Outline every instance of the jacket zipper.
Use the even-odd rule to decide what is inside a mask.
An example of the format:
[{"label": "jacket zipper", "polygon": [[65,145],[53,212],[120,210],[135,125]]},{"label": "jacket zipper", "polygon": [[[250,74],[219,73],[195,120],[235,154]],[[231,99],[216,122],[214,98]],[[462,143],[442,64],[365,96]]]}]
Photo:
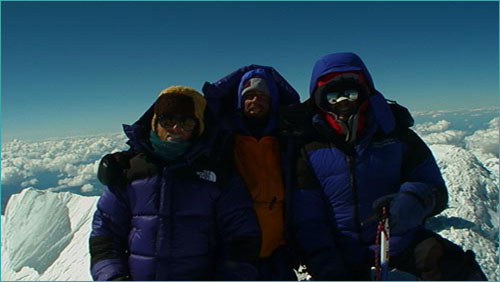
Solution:
[{"label": "jacket zipper", "polygon": [[[355,183],[355,169],[354,158],[352,154],[352,153],[347,155],[347,161],[349,166],[350,174],[350,186],[352,191],[353,197],[353,214],[356,227],[358,234],[362,235],[361,234],[361,225],[359,220],[358,199],[358,194]],[[359,237],[359,240],[361,240],[361,237]]]},{"label": "jacket zipper", "polygon": [[[170,266],[171,251],[173,243],[173,208],[172,204],[173,202],[172,198],[173,194],[173,184],[170,176],[167,170],[167,168],[163,168],[162,173],[160,180],[160,203],[158,207],[158,218],[160,223],[158,227],[164,226],[164,228],[166,223],[169,226],[166,226],[169,231],[167,243],[168,254],[166,258],[160,258],[160,244],[159,235],[161,232],[160,228],[157,230],[156,241],[155,259],[157,264],[156,273],[156,280],[160,280],[159,273],[159,264],[160,259],[167,259],[167,266]],[[169,213],[168,220],[165,221],[161,213],[166,204],[169,209]],[[166,280],[171,275],[168,271]],[[168,192],[168,198],[165,197]],[[169,176],[168,179],[165,175]]]}]

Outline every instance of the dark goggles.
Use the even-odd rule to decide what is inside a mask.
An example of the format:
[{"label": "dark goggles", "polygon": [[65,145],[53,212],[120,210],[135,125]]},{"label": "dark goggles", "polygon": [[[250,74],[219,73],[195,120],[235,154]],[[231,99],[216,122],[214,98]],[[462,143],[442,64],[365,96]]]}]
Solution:
[{"label": "dark goggles", "polygon": [[329,91],[323,96],[326,98],[327,103],[332,105],[337,103],[343,101],[343,100],[356,101],[360,95],[360,94],[359,90],[355,89],[347,89],[343,90]]},{"label": "dark goggles", "polygon": [[169,115],[160,115],[157,119],[160,125],[165,128],[171,128],[175,125],[179,126],[179,127],[185,131],[193,131],[197,125],[197,120],[194,118],[190,117],[186,117]]},{"label": "dark goggles", "polygon": [[342,79],[339,81],[332,81],[328,83],[321,86],[315,91],[316,103],[322,107],[327,108],[340,102],[344,101],[348,101],[355,102],[363,99],[368,96],[369,91],[367,87],[361,84],[357,81],[353,79]]}]

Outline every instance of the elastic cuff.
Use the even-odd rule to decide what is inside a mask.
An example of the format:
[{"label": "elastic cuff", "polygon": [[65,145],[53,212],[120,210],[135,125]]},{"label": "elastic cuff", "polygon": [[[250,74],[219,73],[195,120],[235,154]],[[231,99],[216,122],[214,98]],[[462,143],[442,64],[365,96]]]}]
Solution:
[{"label": "elastic cuff", "polygon": [[99,281],[107,281],[115,277],[120,276],[127,276],[128,272],[121,259],[107,259],[98,262],[91,267],[91,271],[93,279]]}]

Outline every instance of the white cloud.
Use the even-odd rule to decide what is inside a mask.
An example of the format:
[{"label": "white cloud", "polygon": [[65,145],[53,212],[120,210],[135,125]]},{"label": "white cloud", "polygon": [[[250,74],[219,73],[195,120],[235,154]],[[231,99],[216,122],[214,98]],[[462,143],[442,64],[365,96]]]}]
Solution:
[{"label": "white cloud", "polygon": [[4,163],[2,160],[2,167],[1,171],[2,185],[10,185],[23,182],[24,181],[24,177],[19,168],[18,168],[14,166],[8,166],[4,165]]},{"label": "white cloud", "polygon": [[427,134],[433,132],[441,132],[446,130],[450,127],[451,123],[451,122],[445,120],[441,120],[435,123],[433,122],[428,122],[420,124],[416,124],[414,128],[417,133],[422,134]]},{"label": "white cloud", "polygon": [[94,186],[90,184],[85,184],[80,188],[82,192],[90,192],[94,190]]},{"label": "white cloud", "polygon": [[488,123],[488,129],[478,130],[471,135],[465,138],[467,148],[473,150],[479,150],[485,153],[495,155],[498,159],[499,153],[499,118],[497,117],[493,119]]},{"label": "white cloud", "polygon": [[445,115],[454,115],[458,116],[462,115],[467,116],[476,116],[474,117],[481,116],[487,114],[493,114],[498,115],[498,110],[499,110],[498,106],[491,106],[487,107],[468,109],[446,110],[440,110],[418,111],[413,111],[411,112],[414,117],[427,116],[431,116],[436,118],[441,117]]},{"label": "white cloud", "polygon": [[22,188],[25,188],[35,186],[39,183],[39,180],[35,178],[33,178],[22,182],[21,185]]},{"label": "white cloud", "polygon": [[[98,164],[103,155],[115,151],[125,150],[129,147],[125,143],[127,138],[122,134],[107,134],[107,135],[84,137],[74,137],[62,139],[36,142],[29,142],[14,140],[2,145],[2,157],[1,184],[15,186],[22,188],[31,186],[44,189],[50,186],[52,190],[61,190],[70,187],[82,187],[81,191],[93,191],[96,187],[84,186],[91,181],[95,181]],[[36,187],[41,184],[46,187]]]},{"label": "white cloud", "polygon": [[467,133],[467,132],[459,130],[449,129],[453,124],[449,121],[445,120],[441,120],[437,122],[428,122],[420,124],[416,124],[413,128],[418,135],[428,144],[452,144],[458,146],[463,146],[463,140]]},{"label": "white cloud", "polygon": [[422,136],[422,139],[428,144],[451,144],[459,146],[463,143],[463,140],[467,133],[465,131],[453,130],[447,130],[443,132],[435,132]]}]

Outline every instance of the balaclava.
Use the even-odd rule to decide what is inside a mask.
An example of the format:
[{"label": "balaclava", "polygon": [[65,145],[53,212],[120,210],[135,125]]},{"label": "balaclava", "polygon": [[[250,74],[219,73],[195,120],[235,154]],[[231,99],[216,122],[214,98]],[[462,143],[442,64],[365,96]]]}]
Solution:
[{"label": "balaclava", "polygon": [[[347,143],[354,143],[362,132],[366,123],[366,111],[369,104],[368,102],[369,88],[366,83],[366,79],[361,71],[347,71],[345,72],[337,72],[326,74],[319,78],[316,85],[315,98],[315,102],[321,111],[321,115],[330,127],[337,133],[344,136]],[[337,97],[334,93],[343,93],[336,99],[330,97]],[[356,93],[357,94],[348,96],[348,92]]]}]

